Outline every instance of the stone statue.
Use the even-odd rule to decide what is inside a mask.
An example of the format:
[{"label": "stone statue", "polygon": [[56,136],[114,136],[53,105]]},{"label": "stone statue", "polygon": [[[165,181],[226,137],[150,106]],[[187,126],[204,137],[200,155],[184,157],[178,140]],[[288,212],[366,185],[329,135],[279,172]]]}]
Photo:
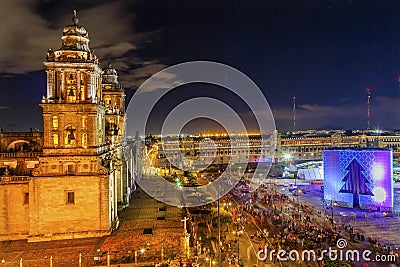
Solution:
[{"label": "stone statue", "polygon": [[49,48],[47,52],[46,60],[47,59],[49,61],[51,61],[55,59],[55,55],[52,49],[53,48]]}]

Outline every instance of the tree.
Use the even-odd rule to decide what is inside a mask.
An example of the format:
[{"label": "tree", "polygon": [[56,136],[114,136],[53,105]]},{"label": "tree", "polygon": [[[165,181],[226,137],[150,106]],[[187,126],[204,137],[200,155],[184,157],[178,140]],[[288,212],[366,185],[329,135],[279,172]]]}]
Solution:
[{"label": "tree", "polygon": [[353,159],[349,165],[345,169],[347,172],[343,179],[341,180],[344,184],[339,192],[342,193],[353,193],[353,208],[360,208],[359,197],[361,195],[368,195],[373,196],[373,194],[367,185],[371,182],[366,178],[366,173],[362,165],[358,161],[357,159]]}]

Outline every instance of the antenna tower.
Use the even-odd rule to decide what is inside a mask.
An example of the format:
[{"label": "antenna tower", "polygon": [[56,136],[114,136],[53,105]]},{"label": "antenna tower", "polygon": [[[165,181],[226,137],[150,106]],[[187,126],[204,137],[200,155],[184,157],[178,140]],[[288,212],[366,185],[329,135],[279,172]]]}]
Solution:
[{"label": "antenna tower", "polygon": [[367,103],[366,101],[367,107],[367,130],[371,130],[370,129],[371,124],[370,126],[371,121],[370,123],[371,113],[371,90],[368,86],[368,88],[366,88],[367,96]]},{"label": "antenna tower", "polygon": [[293,132],[297,131],[296,130],[296,98],[297,97],[293,96]]}]

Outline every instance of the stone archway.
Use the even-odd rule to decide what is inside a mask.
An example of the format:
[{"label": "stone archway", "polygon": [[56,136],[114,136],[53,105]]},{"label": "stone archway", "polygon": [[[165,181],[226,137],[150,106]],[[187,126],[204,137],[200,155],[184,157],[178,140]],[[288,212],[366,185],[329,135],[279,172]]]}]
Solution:
[{"label": "stone archway", "polygon": [[27,145],[31,143],[30,142],[25,140],[18,140],[11,142],[7,147],[7,152],[14,152],[23,151],[25,150]]}]

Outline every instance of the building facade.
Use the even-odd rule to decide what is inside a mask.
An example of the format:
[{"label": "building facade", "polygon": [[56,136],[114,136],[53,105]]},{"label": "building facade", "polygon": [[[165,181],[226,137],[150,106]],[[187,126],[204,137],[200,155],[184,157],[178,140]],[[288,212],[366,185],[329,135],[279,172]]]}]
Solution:
[{"label": "building facade", "polygon": [[184,166],[190,169],[203,168],[209,165],[226,165],[230,162],[241,163],[262,163],[271,164],[274,160],[275,139],[276,135],[275,133],[263,137],[259,134],[245,135],[230,135],[232,136],[212,134],[195,136],[188,136],[178,139],[166,137],[162,140],[161,138],[153,138],[150,155],[153,166],[168,170],[175,167],[180,169]]},{"label": "building facade", "polygon": [[[245,139],[242,135],[226,136],[219,134],[211,134],[195,136],[188,136],[177,139],[166,137],[162,139],[158,137],[148,138],[147,144],[150,158],[154,167],[161,168],[161,172],[171,173],[172,168],[177,168],[182,169],[183,166],[204,167],[211,164],[218,165],[227,165],[233,156],[236,162],[246,163],[264,163],[268,164],[275,163],[287,163],[290,161],[299,161],[322,160],[324,150],[334,148],[365,148],[369,147],[391,149],[395,158],[400,157],[400,134],[396,132],[379,133],[358,131],[348,132],[340,130],[326,131],[320,131],[310,130],[294,133],[274,132],[268,135],[262,136],[258,134],[254,134],[248,135]],[[249,143],[244,143],[248,137]],[[151,151],[149,145],[151,142]]]},{"label": "building facade", "polygon": [[391,149],[395,158],[400,157],[400,133],[394,132],[388,132],[376,133],[372,131],[351,131],[351,132],[339,130],[331,131],[315,131],[311,130],[292,134],[281,133],[278,137],[276,154],[277,160],[281,162],[289,160],[299,161],[306,160],[322,160],[323,150],[333,148],[364,148],[369,147]]},{"label": "building facade", "polygon": [[38,241],[92,237],[108,235],[112,230],[118,227],[118,207],[129,202],[129,195],[133,182],[128,170],[124,152],[123,139],[125,127],[125,94],[118,82],[117,73],[110,64],[102,71],[97,56],[89,49],[89,36],[87,30],[78,24],[78,19],[75,12],[71,24],[63,28],[61,48],[55,51],[49,49],[44,63],[47,75],[46,92],[39,105],[42,109],[43,123],[43,133],[36,132],[26,133],[4,133],[1,139],[0,178],[0,240],[28,239],[28,241]]}]

